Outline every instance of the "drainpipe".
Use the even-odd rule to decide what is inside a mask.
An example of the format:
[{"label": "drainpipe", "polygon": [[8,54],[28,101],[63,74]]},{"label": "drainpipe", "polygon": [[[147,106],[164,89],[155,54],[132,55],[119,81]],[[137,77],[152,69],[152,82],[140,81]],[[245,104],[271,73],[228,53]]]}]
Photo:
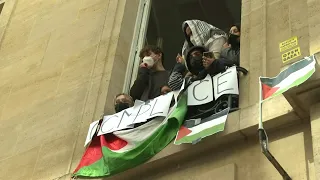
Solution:
[{"label": "drainpipe", "polygon": [[264,129],[260,129],[258,130],[260,143],[262,150],[262,152],[273,165],[281,175],[282,176],[284,180],[292,180],[285,170],[283,168],[274,157],[270,152],[268,149],[268,140],[267,135]]},{"label": "drainpipe", "polygon": [[260,144],[261,146],[262,152],[282,176],[284,180],[292,180],[291,178],[281,165],[278,162],[274,157],[269,150],[268,145],[268,137],[266,132],[264,128],[263,129],[262,112],[262,103],[263,105],[262,96],[262,90],[261,81],[259,80],[260,85],[259,88],[260,99],[259,106],[259,127],[258,131]]}]

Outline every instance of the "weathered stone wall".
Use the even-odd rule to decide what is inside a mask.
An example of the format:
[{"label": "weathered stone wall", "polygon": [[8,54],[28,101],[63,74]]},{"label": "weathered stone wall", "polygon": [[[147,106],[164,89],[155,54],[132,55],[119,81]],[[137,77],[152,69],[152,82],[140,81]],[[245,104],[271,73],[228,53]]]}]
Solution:
[{"label": "weathered stone wall", "polygon": [[[83,143],[90,122],[97,119],[104,113],[112,113],[112,100],[114,95],[122,91],[125,74],[139,0],[7,0],[0,17],[0,170],[0,179],[8,180],[37,179],[41,180],[52,179],[69,179],[69,175],[75,168],[84,150]],[[242,12],[241,65],[250,71],[249,75],[241,78],[241,111],[233,113],[228,120],[226,131],[216,138],[221,142],[225,141],[233,144],[212,149],[207,145],[211,142],[207,140],[202,144],[192,147],[175,146],[175,148],[185,148],[183,153],[170,153],[171,149],[167,148],[162,152],[164,156],[114,177],[116,179],[212,179],[217,176],[220,180],[239,179],[281,179],[276,171],[261,153],[257,138],[251,137],[257,130],[258,76],[275,76],[283,66],[279,49],[279,43],[293,36],[298,36],[302,53],[301,57],[320,51],[320,0],[243,0]],[[294,179],[316,179],[315,174],[319,175],[319,163],[317,119],[319,106],[313,106],[311,113],[312,122],[300,119],[284,97],[281,96],[266,103],[264,117],[267,127],[274,130],[270,135],[270,150]],[[187,147],[194,152],[202,152],[197,156],[188,157]],[[288,123],[301,123],[297,126],[288,126]],[[209,147],[203,151],[198,147]],[[272,109],[272,103],[277,105]],[[280,129],[284,125],[289,127]]]},{"label": "weathered stone wall", "polygon": [[126,68],[139,0],[133,0],[6,0],[4,8],[0,16],[0,123],[0,179],[9,180],[35,179],[44,180],[64,177],[74,170],[84,150],[84,141],[90,122],[99,118],[104,113],[112,113],[110,102],[114,95],[122,91]]},{"label": "weathered stone wall", "polygon": [[[191,154],[185,153],[182,157],[178,154],[153,162],[144,165],[135,169],[109,179],[112,180],[135,179],[148,180],[203,180],[207,179],[232,180],[280,180],[282,177],[262,153],[257,137],[253,137],[245,140],[240,140],[210,149],[203,150],[197,147],[197,145],[190,147],[189,152],[193,149],[197,149],[198,153]],[[310,130],[310,124],[304,124],[302,125],[292,126],[269,133],[270,151],[293,179],[305,179],[316,180],[315,175],[312,146],[312,142]]]}]

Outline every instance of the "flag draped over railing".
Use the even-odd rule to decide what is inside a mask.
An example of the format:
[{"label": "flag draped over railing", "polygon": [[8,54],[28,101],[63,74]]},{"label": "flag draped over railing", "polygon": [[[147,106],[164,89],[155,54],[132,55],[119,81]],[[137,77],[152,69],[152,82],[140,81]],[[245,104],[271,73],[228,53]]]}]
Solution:
[{"label": "flag draped over railing", "polygon": [[148,160],[167,146],[175,137],[184,119],[187,109],[186,97],[182,97],[177,106],[167,118],[157,118],[133,129],[124,130],[99,136],[95,136],[84,154],[80,163],[74,172],[74,176],[91,177],[101,177],[110,176],[141,164]]},{"label": "flag draped over railing", "polygon": [[[89,145],[84,154],[78,166],[72,174],[76,177],[107,177],[137,166],[149,160],[163,149],[176,138],[175,144],[190,143],[195,144],[201,139],[224,130],[225,125],[229,111],[228,103],[230,99],[226,100],[221,100],[230,94],[239,95],[237,73],[236,67],[232,67],[212,78],[209,74],[205,79],[197,81],[186,87],[183,85],[180,91],[161,96],[146,102],[136,102],[134,106],[115,114],[104,116],[103,120],[93,122],[90,126],[86,140],[85,145]],[[196,109],[204,106],[208,105],[211,107],[203,111],[196,111],[197,119],[186,119],[188,108],[192,107]],[[172,105],[174,98],[174,105]]]}]

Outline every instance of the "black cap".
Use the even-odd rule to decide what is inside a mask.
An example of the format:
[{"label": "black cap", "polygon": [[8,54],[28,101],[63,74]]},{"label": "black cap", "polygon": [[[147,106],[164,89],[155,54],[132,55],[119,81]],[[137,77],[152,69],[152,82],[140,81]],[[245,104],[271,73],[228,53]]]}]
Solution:
[{"label": "black cap", "polygon": [[195,51],[199,51],[203,53],[208,51],[205,47],[201,46],[193,46],[195,47],[191,47],[188,51],[186,58],[186,67],[188,70],[189,71],[192,73],[194,72],[191,68],[191,63],[190,65],[191,57],[191,53]]}]

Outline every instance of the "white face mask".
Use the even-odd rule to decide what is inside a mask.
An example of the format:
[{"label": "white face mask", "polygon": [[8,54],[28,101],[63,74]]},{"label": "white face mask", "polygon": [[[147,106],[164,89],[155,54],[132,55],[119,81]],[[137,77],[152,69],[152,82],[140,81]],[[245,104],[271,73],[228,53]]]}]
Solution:
[{"label": "white face mask", "polygon": [[153,58],[149,56],[145,56],[142,61],[144,63],[149,67],[147,68],[152,68],[154,64],[154,62]]}]

